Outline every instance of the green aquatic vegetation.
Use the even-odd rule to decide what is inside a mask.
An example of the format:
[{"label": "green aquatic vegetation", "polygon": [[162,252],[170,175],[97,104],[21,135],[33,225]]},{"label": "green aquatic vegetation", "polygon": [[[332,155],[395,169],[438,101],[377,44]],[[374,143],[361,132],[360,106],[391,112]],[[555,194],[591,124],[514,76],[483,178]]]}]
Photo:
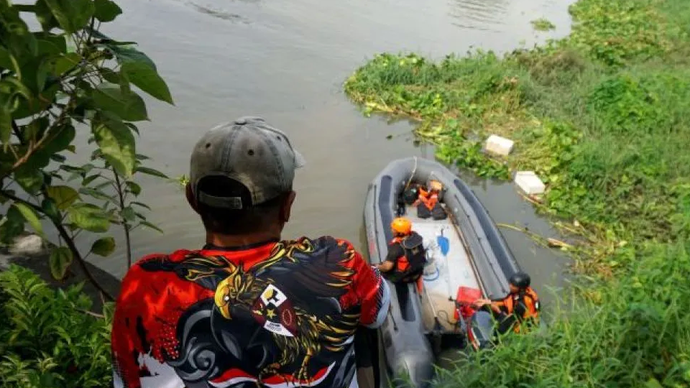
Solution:
[{"label": "green aquatic vegetation", "polygon": [[531,25],[532,24],[534,29],[538,31],[547,31],[555,29],[557,27],[551,22],[545,18],[540,18],[535,20],[531,21]]},{"label": "green aquatic vegetation", "polygon": [[[622,0],[616,1],[582,0],[570,8],[577,21],[570,36],[541,48],[515,51],[500,57],[494,53],[478,51],[463,57],[451,55],[435,63],[413,54],[379,54],[355,72],[345,83],[345,90],[352,100],[364,106],[367,114],[375,111],[410,117],[420,122],[416,131],[421,138],[437,144],[437,155],[441,160],[470,169],[482,176],[509,177],[508,170],[529,169],[537,171],[550,187],[544,198],[546,211],[565,218],[575,218],[589,226],[592,233],[609,230],[619,237],[628,234],[667,241],[688,234],[687,218],[679,193],[690,173],[690,153],[684,151],[689,143],[690,79],[687,68],[675,62],[667,64],[648,59],[652,55],[671,55],[687,46],[687,40],[680,39],[690,17],[690,8],[676,1],[664,2]],[[493,132],[516,140],[516,150],[507,158],[490,157],[481,151],[482,141]],[[664,10],[674,10],[673,16]]]},{"label": "green aquatic vegetation", "polygon": [[[668,38],[668,32],[671,27],[667,26],[668,21],[660,11],[663,2],[656,0],[583,0],[575,3],[569,8],[575,22],[573,30],[568,39],[563,42],[567,45],[582,50],[595,59],[612,66],[621,66],[632,60],[643,60],[667,53],[672,47]],[[672,3],[679,1],[668,1]]]},{"label": "green aquatic vegetation", "polygon": [[449,56],[439,63],[430,62],[414,54],[400,56],[386,53],[377,56],[357,71],[345,84],[346,93],[355,101],[364,106],[365,114],[380,112],[411,118],[421,122],[416,132],[419,137],[440,145],[439,156],[448,161],[453,159],[483,176],[506,176],[506,169],[501,161],[489,160],[482,154],[480,142],[471,143],[468,137],[482,131],[482,125],[488,125],[504,133],[520,127],[532,118],[520,111],[521,101],[528,92],[520,81],[524,72],[517,68],[507,68],[495,54],[479,52],[465,58]]}]

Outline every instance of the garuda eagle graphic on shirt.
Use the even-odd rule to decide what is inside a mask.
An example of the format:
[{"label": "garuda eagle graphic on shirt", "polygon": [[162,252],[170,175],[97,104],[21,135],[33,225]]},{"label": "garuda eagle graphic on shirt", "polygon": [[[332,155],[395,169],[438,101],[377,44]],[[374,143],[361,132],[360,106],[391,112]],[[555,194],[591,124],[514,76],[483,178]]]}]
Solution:
[{"label": "garuda eagle graphic on shirt", "polygon": [[346,387],[355,373],[353,336],[358,324],[371,325],[384,318],[388,294],[378,272],[361,270],[367,265],[348,242],[327,237],[314,240],[305,238],[268,244],[256,249],[237,251],[180,251],[168,256],[152,256],[144,259],[126,276],[114,321],[113,340],[116,385],[129,388],[144,387],[148,380],[157,387],[232,387],[264,385],[276,388],[289,386]]}]

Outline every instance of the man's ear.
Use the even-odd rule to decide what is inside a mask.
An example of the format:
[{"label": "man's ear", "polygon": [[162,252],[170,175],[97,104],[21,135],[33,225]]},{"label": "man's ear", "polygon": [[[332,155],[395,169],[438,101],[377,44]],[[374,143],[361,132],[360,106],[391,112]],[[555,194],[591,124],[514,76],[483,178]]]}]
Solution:
[{"label": "man's ear", "polygon": [[187,200],[190,205],[195,212],[199,213],[198,208],[197,202],[192,190],[191,186],[192,185],[188,183],[185,188],[185,192]]},{"label": "man's ear", "polygon": [[284,223],[288,222],[290,217],[292,204],[293,204],[296,196],[296,191],[291,191],[286,197],[281,207],[279,217],[280,215],[280,221]]}]

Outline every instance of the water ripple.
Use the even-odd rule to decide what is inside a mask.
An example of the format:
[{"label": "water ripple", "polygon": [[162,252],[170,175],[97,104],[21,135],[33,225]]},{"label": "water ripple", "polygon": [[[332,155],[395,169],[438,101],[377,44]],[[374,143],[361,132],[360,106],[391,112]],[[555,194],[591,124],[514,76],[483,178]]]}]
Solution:
[{"label": "water ripple", "polygon": [[206,14],[219,19],[231,21],[236,22],[241,22],[249,25],[249,21],[240,15],[220,10],[212,9],[208,7],[191,2],[186,3],[192,7],[196,10],[201,13]]},{"label": "water ripple", "polygon": [[450,0],[451,9],[450,14],[451,17],[458,19],[455,25],[465,28],[492,31],[497,31],[495,27],[503,25],[508,5],[507,0]]}]

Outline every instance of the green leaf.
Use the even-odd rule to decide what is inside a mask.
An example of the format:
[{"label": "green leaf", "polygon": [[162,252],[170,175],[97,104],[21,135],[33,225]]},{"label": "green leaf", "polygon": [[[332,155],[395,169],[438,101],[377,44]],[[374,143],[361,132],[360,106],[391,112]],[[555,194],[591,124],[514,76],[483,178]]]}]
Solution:
[{"label": "green leaf", "polygon": [[99,173],[87,177],[83,179],[82,184],[82,186],[86,186],[93,182],[93,181],[101,176],[101,174]]},{"label": "green leaf", "polygon": [[122,10],[117,4],[110,0],[95,0],[95,16],[99,21],[104,22],[109,22],[114,20],[118,15],[122,14]]},{"label": "green leaf", "polygon": [[20,69],[18,68],[16,60],[13,58],[11,53],[4,47],[0,46],[0,68],[9,70],[13,70],[20,77]]},{"label": "green leaf", "polygon": [[6,244],[12,243],[15,237],[19,236],[24,230],[24,226],[25,220],[20,211],[14,207],[10,207],[7,212],[5,221],[0,225],[0,241]]},{"label": "green leaf", "polygon": [[117,114],[122,120],[133,121],[137,121],[148,120],[147,112],[145,104],[142,98],[133,92],[123,93],[122,89],[117,85],[107,83],[103,83],[93,92],[93,98],[95,105],[99,108]]},{"label": "green leaf", "polygon": [[73,257],[72,253],[70,249],[66,247],[56,247],[51,253],[49,258],[49,262],[50,270],[52,275],[55,279],[59,280],[63,279],[69,266],[70,266],[73,261]]},{"label": "green leaf", "polygon": [[53,161],[55,161],[61,163],[66,161],[66,157],[63,155],[58,154],[54,154],[49,158]]},{"label": "green leaf", "polygon": [[116,45],[106,45],[107,48],[111,50],[116,57],[118,63],[122,64],[130,62],[141,63],[147,64],[155,70],[156,70],[155,64],[147,55],[142,52],[131,47]]},{"label": "green leaf", "polygon": [[102,257],[106,257],[113,253],[116,245],[115,241],[113,237],[104,237],[99,239],[93,243],[91,248],[91,252]]},{"label": "green leaf", "polygon": [[12,113],[7,104],[2,101],[0,96],[0,144],[7,144],[11,138],[12,128]]},{"label": "green leaf", "polygon": [[154,176],[166,179],[168,179],[168,177],[163,173],[157,170],[151,168],[145,167],[137,167],[134,171]]},{"label": "green leaf", "polygon": [[54,200],[56,205],[60,210],[64,210],[70,207],[79,197],[78,192],[74,189],[68,186],[51,186],[46,188],[47,193],[50,198]]},{"label": "green leaf", "polygon": [[85,230],[98,233],[106,232],[109,228],[110,224],[110,220],[107,214],[98,207],[94,205],[86,203],[77,203],[68,209],[68,220],[78,227]]},{"label": "green leaf", "polygon": [[101,190],[88,187],[83,187],[78,190],[81,194],[90,196],[96,199],[104,200],[109,201],[115,201],[115,198],[104,193]]},{"label": "green leaf", "polygon": [[89,22],[95,11],[95,7],[92,0],[44,0],[51,12],[62,28],[69,33],[74,33],[85,27]]},{"label": "green leaf", "polygon": [[83,167],[72,166],[70,165],[65,164],[60,166],[60,169],[65,171],[68,172],[76,173],[85,174],[86,172]]},{"label": "green leaf", "polygon": [[121,122],[111,119],[107,120],[100,122],[94,119],[92,128],[96,141],[102,152],[104,157],[115,169],[117,173],[127,178],[131,176],[134,168],[135,160],[135,142],[134,137],[130,130]]},{"label": "green leaf", "polygon": [[121,72],[125,74],[131,83],[135,85],[148,94],[158,99],[174,105],[168,86],[165,82],[159,75],[155,69],[148,64],[141,62],[125,62],[121,68]]},{"label": "green leaf", "polygon": [[30,207],[25,204],[21,203],[15,202],[12,206],[16,207],[21,213],[25,220],[30,224],[37,234],[42,235],[43,233],[42,226],[39,218],[35,211]]},{"label": "green leaf", "polygon": [[38,170],[48,166],[51,156],[68,148],[70,144],[74,139],[76,135],[76,129],[70,125],[65,127],[52,128],[49,133],[44,135],[50,139],[37,151],[33,154],[25,164],[26,167],[31,169]]},{"label": "green leaf", "polygon": [[645,384],[645,387],[648,388],[662,388],[662,386],[659,382],[659,381],[654,378],[650,378]]},{"label": "green leaf", "polygon": [[54,28],[59,26],[58,22],[53,15],[48,5],[45,0],[37,0],[35,6],[35,13],[37,19],[41,25],[44,31],[48,31]]},{"label": "green leaf", "polygon": [[141,187],[137,184],[136,183],[131,181],[127,181],[126,184],[129,189],[129,190],[133,195],[138,196],[141,192]]},{"label": "green leaf", "polygon": [[54,103],[55,98],[60,88],[60,83],[54,83],[41,92],[39,96],[30,100],[20,99],[18,108],[13,113],[14,120],[19,120],[39,113],[45,110],[50,104]]},{"label": "green leaf", "polygon": [[22,133],[23,141],[27,143],[31,141],[36,141],[44,135],[46,130],[50,124],[50,120],[47,116],[43,116],[36,119],[27,125],[23,126],[21,131]]},{"label": "green leaf", "polygon": [[115,84],[120,84],[121,80],[119,74],[111,69],[107,68],[100,68],[99,71],[101,75],[104,79],[110,83]]},{"label": "green leaf", "polygon": [[58,35],[48,34],[37,32],[36,31],[35,35],[37,39],[39,53],[43,54],[47,54],[55,56],[59,56],[67,52],[67,46],[66,39],[64,35]]},{"label": "green leaf", "polygon": [[127,207],[122,210],[121,214],[122,218],[128,222],[133,222],[136,218],[136,213],[131,207]]},{"label": "green leaf", "polygon": [[59,210],[54,200],[50,198],[46,198],[41,202],[41,207],[44,213],[50,218],[54,220],[58,220],[60,219],[60,215]]},{"label": "green leaf", "polygon": [[15,170],[14,175],[15,180],[27,193],[32,194],[36,193],[41,187],[44,181],[44,176],[42,172],[25,164],[19,167]]},{"label": "green leaf", "polygon": [[152,229],[153,229],[161,233],[164,233],[163,230],[158,227],[147,221],[143,221],[139,224]]},{"label": "green leaf", "polygon": [[48,74],[52,71],[52,61],[48,60],[42,60],[38,67],[36,71],[35,80],[36,83],[35,88],[35,94],[38,95],[44,90],[48,78]]},{"label": "green leaf", "polygon": [[55,62],[53,68],[53,72],[55,76],[61,76],[70,70],[76,67],[81,62],[82,58],[81,54],[74,52],[72,52],[58,58]]},{"label": "green leaf", "polygon": [[2,100],[7,104],[9,101],[13,106],[10,106],[11,110],[15,110],[13,108],[16,96],[21,96],[29,102],[32,98],[32,93],[30,89],[23,83],[17,78],[13,77],[8,77],[0,81],[0,93],[5,92],[7,97]]},{"label": "green leaf", "polygon": [[15,55],[15,59],[23,66],[24,62],[32,60],[37,56],[38,48],[35,36],[29,32],[28,27],[24,21],[18,18],[12,25],[2,25],[12,34],[8,39],[4,39],[4,42],[8,49]]},{"label": "green leaf", "polygon": [[133,201],[132,200],[131,205],[136,205],[144,208],[148,210],[151,210],[151,208],[147,205],[143,203],[135,201]]}]

